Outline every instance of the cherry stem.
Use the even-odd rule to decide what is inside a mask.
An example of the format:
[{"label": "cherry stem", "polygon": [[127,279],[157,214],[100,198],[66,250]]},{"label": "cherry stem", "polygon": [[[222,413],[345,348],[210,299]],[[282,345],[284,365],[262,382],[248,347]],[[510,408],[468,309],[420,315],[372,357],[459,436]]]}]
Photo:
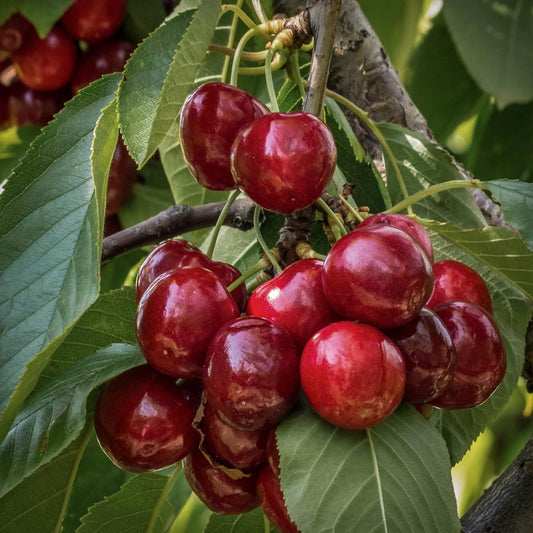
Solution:
[{"label": "cherry stem", "polygon": [[298,86],[302,99],[306,98],[305,97],[305,86],[300,72],[298,55],[298,51],[296,50],[290,52],[288,74],[292,81]]},{"label": "cherry stem", "polygon": [[235,189],[229,196],[221,212],[213,229],[208,249],[206,254],[209,258],[213,258],[212,257],[218,236],[221,228],[224,222],[226,216],[231,206],[237,198],[240,193],[239,189]]},{"label": "cherry stem", "polygon": [[254,228],[256,235],[257,240],[271,264],[274,268],[277,274],[281,273],[282,269],[272,252],[264,240],[260,230],[260,215],[262,210],[260,206],[256,206],[254,213]]},{"label": "cherry stem", "polygon": [[155,532],[156,524],[159,525],[160,513],[163,506],[167,503],[167,498],[175,483],[178,477],[181,472],[182,468],[181,462],[176,464],[176,467],[170,475],[158,499],[156,504],[153,509],[150,521],[147,528],[146,533],[151,533]]},{"label": "cherry stem", "polygon": [[261,32],[260,27],[256,26],[250,29],[243,35],[238,44],[235,50],[232,66],[230,80],[230,85],[237,86],[239,66],[244,49],[248,41],[254,36]]},{"label": "cherry stem", "polygon": [[[325,94],[334,100],[343,105],[353,112],[362,123],[366,125],[368,129],[372,132],[381,144],[383,152],[387,155],[404,197],[407,200],[409,196],[406,185],[395,157],[387,141],[373,120],[369,116],[368,114],[348,99],[337,93],[328,89],[327,89]],[[406,206],[409,215],[414,215],[411,204]]]},{"label": "cherry stem", "polygon": [[[268,52],[269,51],[266,50],[258,52],[242,51],[241,58],[246,61],[259,62],[263,62],[265,59]],[[219,53],[226,55],[228,60],[235,56],[235,49],[230,47],[230,45],[227,46],[215,44],[211,44],[207,47],[209,51]],[[238,70],[241,71],[241,68]]]},{"label": "cherry stem", "polygon": [[267,517],[263,513],[264,523],[264,532],[266,533],[270,533],[271,531],[270,523]]},{"label": "cherry stem", "polygon": [[415,193],[411,195],[407,198],[396,204],[384,212],[387,213],[398,213],[411,205],[420,201],[425,198],[448,190],[464,188],[474,188],[486,190],[487,188],[478,180],[453,180],[442,183],[436,184]]},{"label": "cherry stem", "polygon": [[261,23],[266,23],[268,19],[264,11],[260,0],[252,0],[252,4],[254,8],[254,10],[257,16]]},{"label": "cherry stem", "polygon": [[[235,38],[237,27],[238,20],[239,18],[237,13],[234,13],[234,16],[232,22],[228,39],[228,48],[232,49]],[[221,75],[221,81],[225,82],[229,70],[230,62],[230,57],[228,56],[224,59],[224,63]],[[244,1],[245,0],[239,0],[233,7],[240,9]],[[228,7],[230,6],[223,6],[222,10],[221,15],[230,10]]]},{"label": "cherry stem", "polygon": [[[328,222],[332,220],[339,231],[341,237],[347,234],[346,229],[338,217],[322,198],[318,198],[315,202],[323,211],[325,211],[328,216]],[[334,231],[333,226],[331,231]]]},{"label": "cherry stem", "polygon": [[257,25],[242,9],[243,0],[239,0],[236,4],[226,4],[222,6],[222,14],[229,11],[233,12],[248,28],[252,29],[256,27]]},{"label": "cherry stem", "polygon": [[357,209],[356,209],[341,195],[338,196],[341,201],[355,218],[361,223],[364,219],[360,214]]},{"label": "cherry stem", "polygon": [[266,268],[270,265],[270,262],[265,259],[261,259],[252,267],[246,272],[239,277],[229,285],[227,287],[228,292],[232,293],[231,292],[244,282],[262,270]]},{"label": "cherry stem", "polygon": [[272,63],[276,50],[272,46],[268,51],[265,61],[265,76],[267,88],[268,93],[271,105],[271,110],[274,112],[279,112],[279,108],[277,100],[277,96],[275,92],[272,75]]}]

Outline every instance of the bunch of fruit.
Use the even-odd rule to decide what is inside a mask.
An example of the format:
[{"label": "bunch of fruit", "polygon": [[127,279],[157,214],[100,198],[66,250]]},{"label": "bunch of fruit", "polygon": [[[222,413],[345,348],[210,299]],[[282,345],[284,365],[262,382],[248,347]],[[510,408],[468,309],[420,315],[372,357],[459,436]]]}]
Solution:
[{"label": "bunch of fruit", "polygon": [[[136,472],[163,468],[183,459],[185,476],[195,493],[214,512],[225,514],[243,513],[261,505],[266,516],[281,531],[298,531],[287,512],[280,486],[276,428],[296,404],[301,390],[317,414],[334,425],[351,430],[363,430],[381,422],[403,401],[422,406],[458,409],[479,405],[491,395],[505,375],[506,358],[501,336],[492,315],[492,298],[482,278],[466,264],[448,260],[435,263],[431,240],[423,225],[406,215],[378,214],[370,216],[334,244],[324,260],[304,258],[286,267],[280,274],[256,288],[247,299],[240,272],[231,265],[211,260],[192,244],[180,238],[163,242],[148,255],[138,273],[136,332],[139,346],[148,364],[131,370],[108,382],[96,408],[95,423],[100,445],[117,465]],[[200,86],[185,102],[181,116],[181,142],[187,163],[196,179],[207,188],[223,190],[239,187],[261,207],[288,214],[313,203],[329,183],[335,164],[335,146],[326,125],[306,113],[272,113],[245,92],[219,82]]]}]

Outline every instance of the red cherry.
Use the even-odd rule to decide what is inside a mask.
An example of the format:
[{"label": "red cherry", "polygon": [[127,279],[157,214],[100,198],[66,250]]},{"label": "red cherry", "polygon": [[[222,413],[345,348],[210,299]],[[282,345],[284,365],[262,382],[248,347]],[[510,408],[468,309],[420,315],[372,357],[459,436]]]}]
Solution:
[{"label": "red cherry", "polygon": [[299,387],[298,365],[299,361],[299,353],[291,336],[286,330],[265,319],[256,317],[240,317],[226,324],[219,330],[211,343],[206,358],[204,370],[204,390],[207,401],[225,422],[239,429],[248,430],[255,430],[275,425],[287,414],[296,401]]},{"label": "red cherry", "polygon": [[206,350],[213,336],[222,325],[239,315],[239,310],[233,299],[213,272],[203,268],[193,267],[186,267],[162,276],[147,289],[139,303],[136,320],[136,333],[140,348],[149,364],[158,370],[174,377],[201,377]]},{"label": "red cherry", "polygon": [[263,104],[241,89],[219,82],[205,83],[190,94],[183,105],[180,116],[180,140],[186,163],[195,179],[204,187],[213,190],[228,190],[236,188],[230,169],[230,151],[232,143],[240,129],[267,113],[268,109]]},{"label": "red cherry", "polygon": [[215,410],[206,405],[202,422],[202,428],[207,448],[216,458],[238,469],[246,471],[258,466],[266,461],[266,443],[268,434],[268,430],[261,429],[254,431],[242,431],[234,428],[225,423],[217,414]]},{"label": "red cherry", "polygon": [[437,306],[434,311],[441,319],[449,332],[455,347],[457,356],[456,371],[451,381],[442,394],[430,402],[435,406],[447,409],[458,409],[474,407],[484,402],[494,391],[503,379],[506,371],[506,354],[499,329],[491,315],[485,310],[474,303],[458,301],[447,301]]},{"label": "red cherry", "polygon": [[441,319],[433,312],[423,307],[419,314],[409,322],[396,328],[386,330],[385,334],[396,343],[405,358],[407,378],[403,401],[418,403],[428,402],[441,394],[450,382],[455,371],[456,359],[455,349],[451,338]]},{"label": "red cherry", "polygon": [[18,75],[23,84],[33,89],[40,90],[52,90],[60,88],[69,81],[73,72],[77,57],[77,47],[74,41],[59,26],[54,26],[44,39],[40,39],[36,32],[32,33],[22,48],[12,55],[12,59]]},{"label": "red cherry", "polygon": [[184,382],[178,384],[171,378],[157,372],[147,365],[143,365],[124,372],[107,383],[100,396],[95,411],[95,429],[100,445],[104,451],[117,466],[133,472],[143,472],[155,470],[168,466],[180,460],[193,451],[199,445],[199,433],[191,426],[200,402],[200,396],[195,388]]},{"label": "red cherry", "polygon": [[358,430],[370,427],[382,421],[394,411],[403,397],[406,379],[405,362],[397,346],[379,330],[369,325],[344,321],[328,325],[313,336],[305,346],[300,363],[301,384],[304,392],[314,410],[331,424],[347,429]]},{"label": "red cherry", "polygon": [[[158,276],[186,266],[203,267],[215,273],[224,286],[228,286],[241,276],[241,272],[232,265],[222,262],[212,261],[198,248],[191,243],[183,239],[172,239],[159,244],[146,258],[139,270],[136,283],[136,297],[138,302],[148,287]],[[240,309],[244,309],[247,301],[247,296],[245,284],[241,284],[230,293]]]},{"label": "red cherry", "polygon": [[291,519],[288,513],[285,503],[279,479],[269,466],[270,465],[266,465],[260,470],[257,481],[257,492],[263,512],[270,522],[282,533],[297,533],[300,531]]},{"label": "red cherry", "polygon": [[434,255],[432,243],[428,233],[424,226],[409,216],[401,214],[378,213],[368,217],[358,225],[358,228],[367,227],[376,224],[383,224],[395,227],[408,233],[421,247],[424,251],[433,265],[434,259]]},{"label": "red cherry", "polygon": [[127,0],[76,0],[62,16],[61,21],[63,25],[70,35],[76,39],[90,43],[104,40],[114,34],[122,24],[126,14],[127,6]]},{"label": "red cherry", "polygon": [[75,94],[84,87],[96,80],[105,74],[122,71],[126,62],[134,49],[133,45],[127,41],[123,40],[113,39],[98,44],[91,48],[82,56],[78,62],[71,80],[71,86],[73,94]]},{"label": "red cherry", "polygon": [[123,229],[118,217],[115,213],[114,215],[110,215],[105,217],[104,224],[104,229],[103,236],[106,237],[114,234]]},{"label": "red cherry", "polygon": [[248,302],[247,313],[253,316],[263,317],[285,328],[302,348],[310,337],[324,326],[336,320],[337,316],[326,299],[322,287],[322,277],[323,261],[316,259],[304,259],[296,262],[287,267],[281,274],[259,286],[251,295]]},{"label": "red cherry", "polygon": [[256,487],[257,473],[245,474],[240,479],[233,479],[221,468],[214,466],[201,451],[197,450],[186,457],[183,461],[184,474],[191,488],[201,501],[213,512],[224,515],[245,513],[259,506],[259,501],[257,496]]},{"label": "red cherry", "polygon": [[433,310],[438,305],[446,301],[466,301],[474,303],[480,306],[493,315],[493,310],[491,294],[482,277],[473,269],[467,265],[461,262],[453,260],[445,260],[437,262],[433,265],[434,277],[434,286],[430,297],[425,306]]},{"label": "red cherry", "polygon": [[237,186],[255,202],[263,208],[280,213],[288,214],[307,207],[317,200],[330,181],[336,166],[336,146],[329,128],[315,116],[304,112],[272,113],[263,116],[239,132],[231,148],[231,168]]},{"label": "red cherry", "polygon": [[106,202],[106,216],[114,214],[125,204],[131,195],[137,178],[137,165],[130,155],[121,137],[119,137],[113,156],[109,173]]},{"label": "red cherry", "polygon": [[0,27],[0,50],[1,50],[13,53],[21,49],[29,37],[33,34],[35,30],[32,24],[23,16],[19,13],[15,13],[5,22]]},{"label": "red cherry", "polygon": [[323,285],[326,298],[338,314],[347,319],[360,321],[381,328],[392,328],[406,323],[417,315],[429,297],[433,284],[433,276],[431,264],[427,256],[408,234],[396,228],[382,224],[377,224],[352,231],[340,239],[329,252],[325,261],[323,271]]}]

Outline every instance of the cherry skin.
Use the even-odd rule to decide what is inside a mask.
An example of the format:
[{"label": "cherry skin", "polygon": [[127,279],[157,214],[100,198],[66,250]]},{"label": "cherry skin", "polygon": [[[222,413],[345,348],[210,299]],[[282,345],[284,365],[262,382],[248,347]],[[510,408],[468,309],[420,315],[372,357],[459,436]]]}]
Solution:
[{"label": "cherry skin", "polygon": [[77,64],[71,80],[71,86],[73,94],[75,94],[84,87],[96,80],[105,74],[122,71],[126,62],[133,51],[134,47],[131,43],[125,40],[113,39],[99,43],[87,51],[80,59]]},{"label": "cherry skin", "polygon": [[257,317],[240,317],[224,325],[217,333],[210,346],[206,357],[203,380],[206,399],[224,421],[236,428],[250,431],[276,425],[288,412],[296,402],[299,386],[298,366],[299,360],[299,352],[293,339],[285,329],[265,319]]},{"label": "cherry skin", "polygon": [[[206,268],[216,274],[224,286],[228,286],[241,276],[241,272],[232,265],[222,262],[212,261],[198,248],[191,243],[183,239],[171,239],[160,244],[150,252],[141,266],[137,275],[136,288],[137,304],[150,284],[160,275],[185,266],[193,266]],[[245,284],[241,284],[230,293],[241,310],[246,307],[247,296]]]},{"label": "cherry skin", "polygon": [[340,239],[327,254],[323,270],[323,286],[326,297],[336,312],[344,318],[364,322],[380,328],[391,328],[404,324],[416,316],[428,299],[433,285],[432,266],[427,256],[411,237],[402,230],[383,224],[377,224],[352,231]]},{"label": "cherry skin", "polygon": [[136,319],[136,334],[140,348],[148,363],[161,372],[177,378],[184,377],[200,378],[207,348],[213,336],[222,325],[239,315],[239,310],[233,299],[213,272],[203,268],[193,267],[185,267],[166,275],[159,277],[144,294],[139,303]]},{"label": "cherry skin", "polygon": [[279,479],[269,465],[265,465],[259,472],[257,480],[257,492],[263,512],[270,522],[282,533],[298,533],[299,529],[290,518],[285,503]]},{"label": "cherry skin", "polygon": [[183,105],[180,115],[180,140],[186,163],[195,179],[204,187],[213,190],[230,190],[235,188],[230,168],[230,151],[232,143],[240,129],[268,112],[268,108],[249,94],[235,87],[219,82],[205,83],[190,94]]},{"label": "cherry skin", "polygon": [[426,306],[431,309],[446,301],[466,301],[474,303],[480,306],[493,315],[493,308],[491,295],[482,277],[472,268],[461,262],[453,260],[444,260],[438,262],[433,265],[434,277],[434,287]]},{"label": "cherry skin", "polygon": [[117,213],[130,197],[137,178],[137,165],[130,155],[121,137],[119,137],[112,159],[107,186],[106,205],[106,216]]},{"label": "cherry skin", "polygon": [[0,51],[15,52],[21,49],[27,40],[35,31],[33,25],[23,16],[19,13],[15,13],[5,22],[0,27]]},{"label": "cherry skin", "polygon": [[386,330],[385,334],[396,343],[405,359],[407,379],[403,400],[414,403],[422,403],[430,401],[440,395],[450,382],[455,371],[456,359],[455,347],[449,334],[441,319],[433,312],[423,307],[419,314],[409,322],[396,328]]},{"label": "cherry skin", "polygon": [[209,405],[206,406],[201,424],[204,435],[204,442],[211,454],[221,461],[226,463],[230,466],[241,470],[246,471],[258,466],[266,461],[266,443],[269,431],[262,429],[254,431],[242,431],[234,428],[225,423]]},{"label": "cherry skin", "polygon": [[281,274],[259,286],[251,295],[248,302],[247,313],[253,316],[264,317],[286,329],[302,349],[309,338],[321,328],[337,319],[337,315],[326,300],[322,286],[322,275],[323,261],[316,259],[302,259],[288,266]]},{"label": "cherry skin", "polygon": [[173,379],[154,370],[146,364],[124,372],[107,383],[100,396],[95,411],[95,428],[99,443],[104,451],[117,466],[132,472],[145,472],[159,469],[178,462],[199,446],[199,433],[191,426],[200,402],[200,393],[187,382],[176,383]]},{"label": "cherry skin", "polygon": [[336,164],[336,146],[329,128],[315,116],[304,112],[272,113],[265,115],[240,131],[231,147],[231,168],[236,185],[257,204],[266,209],[285,214],[289,214],[308,206],[317,200],[331,180]]},{"label": "cherry skin", "polygon": [[123,229],[118,217],[115,213],[114,215],[110,215],[105,217],[104,222],[104,230],[103,234],[104,238],[120,231]]},{"label": "cherry skin", "polygon": [[434,406],[447,409],[458,409],[474,407],[484,402],[494,391],[503,379],[506,371],[506,356],[502,338],[497,325],[491,315],[484,309],[473,303],[460,301],[447,301],[435,307],[434,311],[440,317],[450,334],[456,350],[457,360],[455,373],[451,381],[442,394],[430,402]]},{"label": "cherry skin", "polygon": [[60,88],[69,81],[74,70],[77,57],[77,46],[65,31],[58,26],[54,26],[44,39],[40,39],[36,32],[32,33],[23,47],[11,56],[20,80],[26,86],[36,90],[52,90]]},{"label": "cherry skin", "polygon": [[366,429],[382,421],[394,411],[402,399],[404,393],[406,378],[406,366],[401,353],[397,346],[379,330],[370,325],[344,321],[327,326],[314,335],[308,342],[303,351],[300,363],[300,373],[302,388],[313,409],[322,417],[333,425],[352,430]]},{"label": "cherry skin", "polygon": [[92,43],[104,40],[114,34],[120,27],[125,17],[127,8],[127,0],[77,0],[66,10],[61,19],[62,24],[72,37],[78,40]]},{"label": "cherry skin", "polygon": [[257,474],[253,473],[245,475],[238,479],[234,479],[222,469],[212,464],[202,451],[196,450],[183,460],[183,468],[185,477],[191,488],[201,501],[213,512],[224,515],[246,513],[259,506],[259,500],[257,496],[256,487]]},{"label": "cherry skin", "polygon": [[406,232],[419,244],[426,254],[433,265],[434,261],[434,252],[430,237],[423,225],[406,215],[400,214],[378,213],[368,217],[358,225],[358,228],[367,227],[376,224],[383,224],[395,227]]}]

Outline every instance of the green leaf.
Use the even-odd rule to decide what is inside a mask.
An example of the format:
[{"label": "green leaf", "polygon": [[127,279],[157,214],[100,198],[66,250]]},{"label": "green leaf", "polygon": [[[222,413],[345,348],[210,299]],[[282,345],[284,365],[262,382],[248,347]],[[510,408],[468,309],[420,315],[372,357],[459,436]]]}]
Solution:
[{"label": "green leaf", "polygon": [[161,0],[127,0],[128,8],[125,19],[121,27],[121,30],[130,42],[138,43],[159,26],[166,15],[164,4]]},{"label": "green leaf", "polygon": [[488,2],[484,0],[474,0],[467,2],[460,0],[445,0],[444,5],[444,14],[453,40],[466,67],[473,77],[484,91],[495,97],[499,107],[504,107],[511,103],[527,102],[533,98],[533,51],[529,45],[533,37],[533,0],[516,1],[512,0],[501,0],[497,2]]},{"label": "green leaf", "polygon": [[473,114],[482,95],[481,91],[464,66],[454,46],[442,15],[439,15],[433,19],[431,27],[420,42],[410,58],[406,78],[406,88],[409,94],[425,118],[436,139],[443,143],[457,126]]},{"label": "green leaf", "polygon": [[[454,165],[451,156],[436,144],[427,139],[422,135],[408,130],[398,125],[382,123],[377,125],[385,137],[397,161],[409,194],[422,190],[432,185],[452,180],[460,180],[464,178]],[[462,189],[457,189],[444,192],[421,201],[413,206],[414,212],[421,217],[442,222],[452,221],[466,228],[483,227],[486,223],[470,192]],[[404,199],[397,179],[389,160],[385,157],[387,172],[388,187],[393,205]]]},{"label": "green leaf", "polygon": [[20,128],[13,127],[0,131],[0,184],[6,179],[23,154],[28,148],[31,142],[40,132],[39,128],[35,126],[25,126]]},{"label": "green leaf", "polygon": [[228,515],[226,516],[212,513],[204,533],[264,533],[264,516],[260,507],[250,512],[239,515]]},{"label": "green leaf", "polygon": [[198,9],[184,12],[167,20],[138,47],[128,62],[125,69],[125,80],[121,83],[119,93],[119,113],[121,129],[124,135],[126,144],[132,156],[142,166],[153,154],[178,116],[184,100],[193,87],[195,78],[200,68],[208,46],[213,36],[220,11],[220,2],[204,0]]},{"label": "green leaf", "polygon": [[473,230],[465,231],[452,224],[439,224],[421,220],[429,230],[434,247],[436,260],[453,259],[466,263],[473,268],[481,275],[488,286],[493,299],[494,315],[504,340],[507,357],[507,370],[503,381],[491,397],[481,405],[472,409],[448,411],[441,410],[440,427],[449,447],[453,465],[458,462],[487,424],[499,414],[507,402],[521,373],[524,360],[525,333],[531,316],[533,291],[533,280],[531,276],[533,269],[533,254],[515,232],[503,228],[489,227],[482,230]]},{"label": "green leaf", "polygon": [[365,431],[348,431],[332,426],[308,408],[298,410],[282,422],[277,431],[277,440],[281,458],[281,484],[289,514],[303,533],[329,532],[333,533],[370,532],[405,533],[427,531],[452,533],[460,530],[450,472],[450,463],[445,445],[438,431],[411,406],[402,404],[394,413],[381,423]]},{"label": "green leaf", "polygon": [[121,75],[108,75],[84,90],[71,100],[33,143],[11,175],[0,198],[0,284],[2,288],[0,299],[0,370],[3,377],[0,384],[0,407],[4,412],[0,421],[0,441],[6,433],[23,400],[31,390],[49,356],[49,351],[38,354],[50,343],[59,341],[65,331],[98,296],[99,248],[100,233],[91,164],[106,167],[106,153],[91,153],[95,126],[102,110],[112,101]]},{"label": "green leaf", "polygon": [[127,344],[114,344],[82,359],[60,374],[43,388],[28,398],[18,415],[10,431],[0,447],[0,496],[5,494],[38,468],[51,460],[69,445],[79,434],[85,423],[87,398],[94,388],[122,372],[145,361],[138,348]]},{"label": "green leaf", "polygon": [[114,258],[103,266],[101,273],[101,292],[103,293],[118,289],[124,286],[127,280],[129,285],[133,285],[136,279],[128,279],[132,270],[140,266],[141,261],[146,257],[147,253],[144,249],[136,249],[121,255]]},{"label": "green leaf", "polygon": [[92,423],[78,439],[74,442],[63,452],[22,482],[10,492],[0,499],[0,533],[15,533],[29,531],[33,531],[41,533],[58,532],[65,516],[66,506],[72,492],[73,483],[78,469],[79,463],[89,440],[92,430]]},{"label": "green leaf", "polygon": [[532,251],[533,249],[533,226],[531,223],[531,214],[533,211],[533,183],[526,183],[518,181],[500,180],[493,180],[485,183],[491,192],[495,200],[502,205],[506,221],[512,226],[519,231],[522,237]]}]

